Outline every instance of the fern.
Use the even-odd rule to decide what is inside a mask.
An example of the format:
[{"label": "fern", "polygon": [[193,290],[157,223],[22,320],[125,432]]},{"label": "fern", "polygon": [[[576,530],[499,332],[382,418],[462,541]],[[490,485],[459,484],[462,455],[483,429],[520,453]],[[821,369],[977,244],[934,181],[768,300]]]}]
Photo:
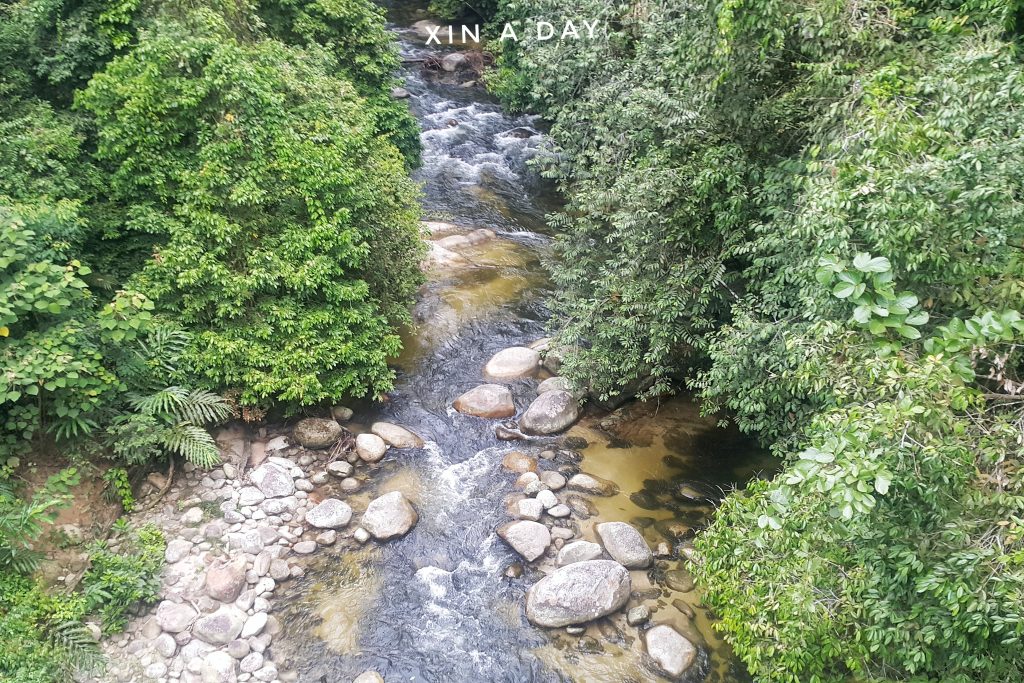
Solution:
[{"label": "fern", "polygon": [[223,397],[211,392],[198,389],[190,390],[180,386],[170,386],[148,395],[134,395],[128,400],[136,413],[118,419],[111,432],[115,434],[112,447],[125,460],[132,463],[142,462],[152,455],[153,450],[178,455],[198,466],[206,468],[220,463],[219,452],[215,442],[204,426],[225,421],[231,414],[231,408]]},{"label": "fern", "polygon": [[164,436],[163,443],[168,450],[181,456],[199,467],[208,468],[220,463],[219,451],[214,440],[206,429],[186,422],[182,422],[166,430]]},{"label": "fern", "polygon": [[68,620],[51,626],[47,631],[47,637],[65,679],[70,681],[75,674],[95,674],[102,670],[105,660],[98,644],[84,624],[79,621]]}]

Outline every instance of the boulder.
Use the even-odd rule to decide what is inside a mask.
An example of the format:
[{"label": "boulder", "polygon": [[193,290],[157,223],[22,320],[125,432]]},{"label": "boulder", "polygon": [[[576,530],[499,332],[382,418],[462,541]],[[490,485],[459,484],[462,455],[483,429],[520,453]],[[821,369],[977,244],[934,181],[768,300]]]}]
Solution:
[{"label": "boulder", "polygon": [[587,473],[581,472],[569,478],[568,487],[573,490],[585,492],[593,495],[604,496],[611,496],[616,495],[619,491],[618,486],[613,482]]},{"label": "boulder", "polygon": [[541,394],[556,390],[570,393],[574,393],[574,389],[568,378],[561,376],[555,376],[544,380],[537,386],[537,393]]},{"label": "boulder", "polygon": [[453,403],[454,409],[461,413],[489,419],[509,417],[513,416],[516,411],[511,391],[505,386],[494,384],[483,384],[469,390],[458,397]]},{"label": "boulder", "polygon": [[332,416],[337,422],[346,422],[353,417],[354,411],[349,407],[341,405],[338,405],[331,408]]},{"label": "boulder", "polygon": [[406,99],[411,95],[407,89],[400,87],[395,87],[391,89],[391,97],[395,99]]},{"label": "boulder", "polygon": [[352,509],[348,504],[335,498],[328,498],[306,512],[305,521],[316,528],[327,529],[334,529],[344,527],[352,518]]},{"label": "boulder", "polygon": [[216,562],[207,569],[204,584],[207,595],[215,600],[223,602],[233,602],[238,596],[246,584],[246,558],[240,555],[232,560]]},{"label": "boulder", "polygon": [[187,630],[198,615],[195,609],[187,604],[180,604],[165,600],[158,606],[155,617],[156,622],[163,631],[170,633],[179,633]]},{"label": "boulder", "polygon": [[175,563],[185,558],[190,553],[193,544],[189,541],[181,539],[174,539],[167,543],[165,551],[165,561],[169,564]]},{"label": "boulder", "polygon": [[266,498],[275,498],[289,496],[295,492],[294,481],[289,470],[272,462],[267,462],[254,469],[249,475],[250,480]]},{"label": "boulder", "polygon": [[519,427],[525,434],[546,435],[561,432],[573,424],[579,417],[578,402],[572,394],[566,391],[552,390],[541,394],[533,401],[519,420]]},{"label": "boulder", "polygon": [[409,531],[418,520],[418,516],[415,509],[400,491],[395,491],[383,495],[373,500],[368,506],[361,521],[361,526],[375,538],[379,540],[385,540],[403,535]]},{"label": "boulder", "polygon": [[495,354],[486,364],[484,370],[484,375],[493,379],[514,379],[533,376],[537,372],[540,361],[540,355],[536,350],[525,347],[510,347]]},{"label": "boulder", "polygon": [[517,502],[517,516],[521,519],[536,521],[540,520],[544,511],[544,507],[539,500],[532,498],[526,498]]},{"label": "boulder", "polygon": [[604,522],[596,525],[595,530],[603,546],[611,557],[629,569],[639,569],[649,567],[653,559],[653,554],[639,531],[627,523],[621,522]]},{"label": "boulder", "polygon": [[628,570],[616,562],[608,560],[590,560],[569,564],[557,569],[529,589],[526,600],[526,616],[535,625],[552,628],[585,623],[612,613],[623,607],[629,599],[631,582]]},{"label": "boulder", "polygon": [[602,549],[599,544],[581,540],[569,543],[560,550],[557,557],[557,564],[559,567],[579,562],[594,560],[600,558],[602,554]]},{"label": "boulder", "polygon": [[465,54],[461,53],[451,53],[443,57],[441,61],[441,68],[447,72],[454,72],[465,68],[469,68],[469,61]]},{"label": "boulder", "polygon": [[498,528],[497,534],[527,561],[532,561],[543,555],[545,551],[551,542],[550,532],[546,526],[535,521],[521,520],[505,524]]},{"label": "boulder", "polygon": [[333,419],[313,418],[306,418],[297,423],[293,431],[293,438],[305,448],[314,449],[322,449],[330,447],[341,438],[344,432],[343,428]]},{"label": "boulder", "polygon": [[693,664],[697,654],[697,648],[687,639],[670,626],[666,625],[658,625],[644,632],[644,641],[647,652],[656,663],[661,670],[671,678],[678,678]]},{"label": "boulder", "polygon": [[387,450],[388,446],[381,437],[375,434],[361,434],[356,437],[356,451],[361,459],[366,462],[373,463],[380,461],[384,456]]},{"label": "boulder", "polygon": [[[325,469],[329,474],[339,478],[344,478],[349,477],[352,473],[354,468],[353,465],[345,461],[339,460],[328,464]],[[326,483],[326,480],[322,481],[318,480],[312,483],[319,484]]]},{"label": "boulder", "polygon": [[215,645],[225,645],[239,636],[247,619],[246,613],[231,605],[223,605],[211,614],[198,619],[193,627],[192,633],[197,638],[207,643]]},{"label": "boulder", "polygon": [[407,429],[398,425],[386,422],[375,422],[371,427],[371,432],[379,437],[390,446],[401,449],[410,448],[422,448],[424,444],[423,440],[419,436]]}]

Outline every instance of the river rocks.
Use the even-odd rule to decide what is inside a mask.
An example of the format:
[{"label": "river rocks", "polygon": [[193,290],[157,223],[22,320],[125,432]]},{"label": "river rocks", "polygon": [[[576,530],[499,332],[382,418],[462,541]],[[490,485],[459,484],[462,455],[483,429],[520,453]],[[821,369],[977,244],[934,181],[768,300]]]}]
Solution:
[{"label": "river rocks", "polygon": [[384,456],[387,449],[387,445],[381,437],[375,434],[361,434],[356,437],[356,451],[361,459],[369,463],[374,463],[380,461]]},{"label": "river rocks", "polygon": [[299,555],[307,555],[311,554],[317,550],[317,543],[312,540],[306,540],[295,543],[292,547],[293,552]]},{"label": "river rocks", "polygon": [[555,491],[559,490],[565,487],[567,483],[566,478],[561,473],[554,471],[543,471],[539,477],[540,481],[547,486],[550,490]]},{"label": "river rocks", "polygon": [[624,522],[607,522],[596,525],[595,530],[603,546],[610,556],[624,566],[631,569],[637,569],[649,567],[653,559],[653,554],[640,533],[635,528]]},{"label": "river rocks", "polygon": [[557,569],[530,588],[526,598],[526,616],[535,625],[552,628],[584,623],[611,614],[625,605],[629,598],[631,583],[629,573],[621,564],[608,560],[590,560],[566,565]]},{"label": "river rocks", "polygon": [[339,423],[348,421],[354,416],[354,411],[349,407],[342,405],[338,405],[331,408],[332,417]]},{"label": "river rocks", "polygon": [[615,483],[588,473],[581,472],[569,478],[568,487],[573,490],[585,492],[593,495],[604,496],[611,496],[615,495],[619,492],[619,488]]},{"label": "river rocks", "polygon": [[410,448],[422,448],[424,444],[422,438],[405,428],[388,422],[375,422],[371,427],[371,432],[379,437],[390,446],[401,449]]},{"label": "river rocks", "polygon": [[454,72],[462,69],[469,68],[469,61],[465,54],[461,53],[451,53],[444,56],[441,61],[441,68],[447,72]]},{"label": "river rocks", "polygon": [[373,500],[369,505],[361,521],[361,526],[375,538],[379,540],[386,540],[403,535],[409,531],[418,520],[418,516],[414,508],[401,492],[395,491],[381,496]]},{"label": "river rocks", "polygon": [[264,612],[257,612],[247,619],[240,633],[240,638],[247,638],[258,635],[265,627],[269,616]]},{"label": "river rocks", "polygon": [[[340,478],[344,478],[349,477],[352,473],[354,468],[353,465],[345,461],[336,461],[329,463],[326,467],[326,471],[331,475]],[[318,480],[311,478],[311,481],[315,484],[321,484],[326,483],[326,479]]]},{"label": "river rocks", "polygon": [[489,419],[509,417],[513,416],[516,411],[511,391],[505,386],[494,384],[483,384],[469,390],[458,397],[453,403],[453,407],[459,412],[466,414]]},{"label": "river rocks", "polygon": [[551,542],[550,532],[546,526],[534,521],[522,520],[505,524],[498,528],[497,534],[527,561],[533,561],[543,554]]},{"label": "river rocks", "polygon": [[533,376],[537,371],[540,361],[540,355],[536,350],[525,347],[510,347],[495,354],[486,364],[484,370],[484,376],[495,379],[514,379]]},{"label": "river rocks", "polygon": [[407,89],[400,87],[395,87],[391,89],[391,97],[395,99],[405,99],[411,96]]},{"label": "river rocks", "polygon": [[556,562],[559,567],[579,562],[595,560],[601,557],[603,551],[599,544],[586,541],[576,541],[566,545],[559,551]]},{"label": "river rocks", "polygon": [[693,591],[695,586],[692,576],[686,571],[679,569],[667,571],[664,576],[665,584],[671,590],[683,593]]},{"label": "river rocks", "polygon": [[322,449],[330,447],[341,438],[344,433],[343,429],[334,419],[312,418],[306,418],[297,423],[293,431],[293,438],[304,447],[310,449]]},{"label": "river rocks", "polygon": [[220,562],[212,565],[207,569],[204,584],[206,593],[213,599],[223,602],[233,602],[239,595],[242,589],[246,584],[246,560],[244,556],[239,556],[233,560]]},{"label": "river rocks", "polygon": [[207,643],[218,645],[224,645],[238,637],[247,618],[246,614],[235,607],[230,605],[223,605],[215,612],[196,621],[192,631],[194,636]]},{"label": "river rocks", "polygon": [[558,518],[565,518],[570,516],[572,511],[566,504],[557,504],[546,511],[551,517]]},{"label": "river rocks", "polygon": [[265,496],[256,486],[248,486],[242,488],[239,492],[239,498],[238,503],[242,506],[252,506],[257,505],[265,500]]},{"label": "river rocks", "polygon": [[353,683],[385,683],[385,679],[376,671],[365,671],[353,680]]},{"label": "river rocks", "polygon": [[196,610],[188,604],[179,604],[164,600],[158,607],[155,616],[156,622],[163,631],[170,633],[177,633],[185,631],[198,616]]},{"label": "river rocks", "polygon": [[266,498],[278,498],[292,495],[295,490],[294,481],[289,470],[273,462],[267,462],[254,469],[249,475],[250,480]]},{"label": "river rocks", "polygon": [[560,376],[555,376],[542,381],[537,388],[537,393],[541,394],[553,391],[564,391],[570,394],[574,392],[571,382],[566,377]]},{"label": "river rocks", "polygon": [[352,509],[348,504],[335,498],[327,498],[305,513],[305,521],[315,527],[323,529],[334,529],[344,527],[352,518]]},{"label": "river rocks", "polygon": [[639,626],[647,622],[650,618],[650,609],[645,605],[640,605],[627,611],[626,620],[628,625],[635,627]]},{"label": "river rocks", "polygon": [[525,454],[518,451],[510,451],[503,456],[502,463],[502,467],[511,472],[517,473],[536,472],[537,468],[537,461],[533,458]]},{"label": "river rocks", "polygon": [[579,416],[578,402],[574,396],[568,392],[559,390],[553,390],[541,394],[538,398],[533,401],[519,420],[519,427],[525,434],[546,435],[561,432],[573,424]]},{"label": "river rocks", "polygon": [[554,493],[547,489],[539,491],[536,495],[536,499],[541,502],[545,510],[552,508],[558,504],[558,500]]},{"label": "river rocks", "polygon": [[644,642],[648,653],[664,673],[673,678],[681,676],[693,663],[697,654],[697,648],[687,639],[670,626],[666,625],[657,625],[644,633]]}]

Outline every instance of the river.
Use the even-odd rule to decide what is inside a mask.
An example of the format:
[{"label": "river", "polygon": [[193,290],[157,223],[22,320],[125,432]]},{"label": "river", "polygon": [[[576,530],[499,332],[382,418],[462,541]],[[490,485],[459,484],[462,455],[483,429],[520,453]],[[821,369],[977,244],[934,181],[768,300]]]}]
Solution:
[{"label": "river", "polygon": [[[510,117],[478,86],[463,85],[474,76],[439,78],[425,74],[414,62],[403,73],[411,108],[422,126],[423,164],[414,177],[422,185],[424,219],[493,230],[498,235],[466,253],[474,267],[436,271],[422,290],[397,368],[396,387],[385,404],[356,404],[355,430],[382,419],[409,427],[427,441],[426,448],[390,452],[361,492],[347,498],[358,511],[377,494],[402,489],[418,509],[419,522],[406,537],[383,544],[342,544],[317,556],[274,608],[287,626],[279,646],[304,681],[348,681],[367,669],[379,671],[387,681],[662,681],[643,655],[635,627],[626,627],[620,615],[591,626],[584,637],[534,628],[523,617],[523,594],[541,575],[529,566],[520,574],[516,554],[495,535],[495,528],[510,518],[505,509],[516,476],[500,468],[502,454],[514,448],[534,455],[550,449],[566,451],[541,467],[581,468],[618,483],[621,494],[591,501],[597,515],[576,522],[580,535],[593,541],[592,523],[619,519],[641,527],[652,548],[667,542],[677,551],[648,571],[633,571],[634,598],[654,609],[653,622],[671,624],[703,647],[686,680],[743,681],[750,679],[714,633],[697,591],[689,590],[678,551],[714,510],[708,503],[678,494],[687,479],[725,488],[771,468],[771,462],[737,434],[714,427],[687,398],[627,406],[611,415],[588,414],[561,439],[508,443],[495,438],[495,421],[461,415],[450,408],[454,398],[482,382],[481,367],[496,352],[512,345],[529,345],[545,335],[547,280],[541,261],[551,247],[543,216],[558,207],[557,194],[527,164],[545,145],[542,122],[531,116]],[[413,60],[430,53],[410,24],[425,17],[422,8],[406,2],[389,13],[405,59]],[[520,412],[536,395],[536,379],[511,383]]]}]

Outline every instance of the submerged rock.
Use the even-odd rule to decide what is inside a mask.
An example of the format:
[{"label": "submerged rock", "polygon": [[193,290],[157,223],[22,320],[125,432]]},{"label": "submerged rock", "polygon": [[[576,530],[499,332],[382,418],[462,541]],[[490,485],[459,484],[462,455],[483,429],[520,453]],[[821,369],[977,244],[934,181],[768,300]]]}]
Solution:
[{"label": "submerged rock", "polygon": [[644,642],[648,653],[664,673],[673,678],[681,676],[693,663],[697,654],[697,648],[687,639],[670,626],[666,625],[657,625],[644,633]]},{"label": "submerged rock", "polygon": [[370,503],[361,521],[361,526],[375,538],[379,540],[385,540],[404,535],[414,526],[418,519],[417,511],[401,492],[395,491],[383,495],[377,498]]},{"label": "submerged rock", "polygon": [[314,449],[321,449],[330,447],[343,435],[344,430],[334,419],[312,418],[306,418],[297,423],[293,431],[293,438],[305,448]]},{"label": "submerged rock", "polygon": [[509,417],[514,415],[516,411],[511,391],[505,386],[494,384],[483,384],[469,390],[454,400],[453,406],[456,411],[466,414],[489,419]]},{"label": "submerged rock", "polygon": [[637,569],[649,567],[653,559],[653,554],[640,533],[635,528],[624,522],[607,522],[596,525],[595,530],[603,546],[610,556],[624,566],[631,569]]},{"label": "submerged rock", "polygon": [[537,372],[540,362],[540,355],[536,350],[525,347],[510,347],[499,352],[492,357],[485,366],[484,371],[485,376],[496,379],[514,379],[532,376]]},{"label": "submerged rock", "polygon": [[533,401],[520,419],[519,424],[520,429],[526,434],[546,435],[560,432],[568,428],[578,419],[579,413],[578,403],[575,397],[567,391],[553,390],[541,394],[538,398]]},{"label": "submerged rock", "polygon": [[537,468],[537,460],[519,451],[510,451],[504,455],[501,463],[503,468],[511,472],[517,473],[536,472]]},{"label": "submerged rock", "polygon": [[594,495],[605,496],[611,496],[616,495],[619,491],[619,487],[613,482],[588,473],[581,472],[569,478],[568,487],[573,490],[580,491]]},{"label": "submerged rock", "polygon": [[401,449],[410,448],[422,448],[424,444],[423,440],[419,436],[407,429],[398,425],[386,422],[375,422],[371,428],[371,432],[379,437],[390,446]]},{"label": "submerged rock", "polygon": [[611,614],[624,606],[629,598],[631,583],[628,570],[616,562],[608,560],[590,560],[570,564],[557,569],[529,589],[526,600],[526,616],[535,625],[553,628],[584,623]]},{"label": "submerged rock", "polygon": [[546,526],[535,521],[521,520],[502,525],[497,531],[499,536],[527,561],[532,561],[543,555],[545,551],[551,542],[550,532]]}]

